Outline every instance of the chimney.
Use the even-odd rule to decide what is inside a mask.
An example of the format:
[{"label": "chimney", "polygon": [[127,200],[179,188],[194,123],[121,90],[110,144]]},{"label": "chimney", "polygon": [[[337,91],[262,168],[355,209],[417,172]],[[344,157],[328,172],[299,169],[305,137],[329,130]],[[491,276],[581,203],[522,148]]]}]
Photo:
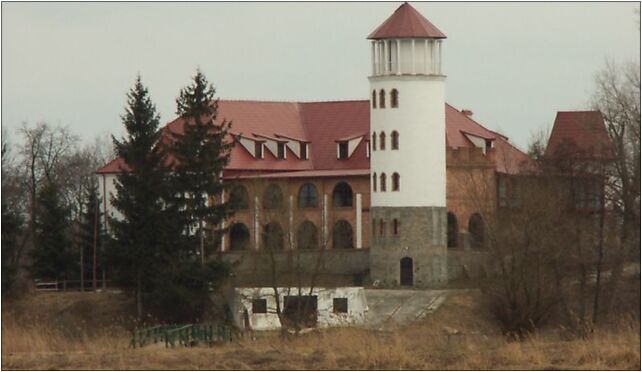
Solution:
[{"label": "chimney", "polygon": [[462,109],[461,112],[463,114],[467,116],[467,117],[471,117],[473,114],[473,112],[471,110],[467,109]]}]

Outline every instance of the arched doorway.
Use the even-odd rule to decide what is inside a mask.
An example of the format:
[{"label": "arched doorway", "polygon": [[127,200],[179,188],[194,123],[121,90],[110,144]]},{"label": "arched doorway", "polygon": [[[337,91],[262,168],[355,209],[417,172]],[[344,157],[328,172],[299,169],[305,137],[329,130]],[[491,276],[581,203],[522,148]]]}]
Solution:
[{"label": "arched doorway", "polygon": [[332,233],[332,237],[333,249],[344,249],[353,248],[353,232],[352,227],[348,221],[342,219],[336,222],[333,227]]},{"label": "arched doorway", "polygon": [[470,245],[473,250],[482,250],[484,246],[484,222],[480,214],[474,213],[469,220],[468,228],[470,240]]},{"label": "arched doorway", "polygon": [[413,262],[412,258],[408,257],[403,257],[400,261],[400,286],[413,286],[414,282],[413,275]]},{"label": "arched doorway", "polygon": [[230,241],[230,250],[235,251],[240,251],[248,249],[250,245],[250,234],[247,226],[242,223],[236,223],[232,225],[229,231]]}]

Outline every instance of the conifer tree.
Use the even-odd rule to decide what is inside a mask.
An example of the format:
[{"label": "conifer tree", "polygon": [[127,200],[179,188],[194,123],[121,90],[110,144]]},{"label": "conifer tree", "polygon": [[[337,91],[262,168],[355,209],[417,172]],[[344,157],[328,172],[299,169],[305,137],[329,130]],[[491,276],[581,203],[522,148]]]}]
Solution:
[{"label": "conifer tree", "polygon": [[31,254],[32,262],[30,266],[31,275],[36,278],[57,279],[70,279],[77,267],[77,262],[71,251],[71,243],[69,238],[70,216],[70,210],[62,200],[58,186],[51,182],[45,182],[38,196],[39,207],[35,224],[35,241],[34,248]]},{"label": "conifer tree", "polygon": [[165,166],[165,157],[159,145],[161,134],[159,127],[159,116],[139,76],[128,96],[126,111],[121,117],[127,133],[120,141],[112,137],[117,154],[123,159],[125,164],[117,178],[115,195],[112,199],[113,206],[120,213],[120,217],[111,219],[114,239],[110,253],[118,278],[123,284],[134,283],[138,318],[143,316],[143,300],[146,295],[153,292],[160,279],[175,260],[172,253],[172,229],[169,223],[171,214],[165,206],[167,187],[167,172]]},{"label": "conifer tree", "polygon": [[186,228],[185,234],[189,248],[198,246],[202,266],[205,261],[205,247],[207,238],[210,246],[216,244],[213,240],[222,232],[218,226],[233,212],[230,203],[223,203],[219,198],[225,187],[221,178],[224,167],[229,163],[232,144],[226,140],[231,123],[224,120],[216,123],[218,103],[214,97],[215,89],[198,69],[191,84],[182,90],[177,100],[177,114],[185,121],[183,133],[173,133],[173,141],[171,151],[175,159],[173,166],[173,193],[177,207],[181,212]]},{"label": "conifer tree", "polygon": [[79,228],[77,234],[77,241],[79,246],[82,250],[83,264],[83,276],[86,282],[92,283],[94,266],[94,244],[96,251],[96,272],[100,272],[104,264],[104,259],[102,249],[105,237],[104,231],[103,214],[100,210],[99,205],[99,199],[98,186],[96,182],[92,182],[87,188],[84,193],[83,211],[79,223]]}]

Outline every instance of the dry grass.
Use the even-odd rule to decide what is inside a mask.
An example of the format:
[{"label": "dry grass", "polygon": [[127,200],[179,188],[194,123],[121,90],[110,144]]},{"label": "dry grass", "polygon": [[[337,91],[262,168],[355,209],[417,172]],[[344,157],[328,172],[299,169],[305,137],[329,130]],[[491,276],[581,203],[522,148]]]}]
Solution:
[{"label": "dry grass", "polygon": [[[2,369],[293,369],[619,369],[640,370],[640,332],[638,319],[629,319],[607,330],[599,330],[590,339],[565,341],[554,330],[539,334],[524,342],[510,342],[497,333],[494,325],[479,307],[479,294],[468,293],[451,297],[435,314],[407,328],[385,333],[353,328],[321,330],[285,340],[274,333],[255,334],[256,340],[249,338],[234,343],[207,347],[165,349],[159,345],[136,350],[127,349],[129,334],[123,321],[108,322],[107,312],[104,308],[81,305],[83,294],[71,301],[62,294],[53,299],[37,296],[19,305],[4,306],[2,316]],[[463,335],[449,337],[444,331],[444,326],[463,331]],[[38,305],[37,316],[27,315],[25,308]],[[72,310],[81,314],[74,316],[64,315]],[[61,301],[56,306],[46,301]],[[115,302],[117,298],[101,300]],[[42,313],[51,315],[48,319]],[[97,322],[104,322],[101,328]]]}]

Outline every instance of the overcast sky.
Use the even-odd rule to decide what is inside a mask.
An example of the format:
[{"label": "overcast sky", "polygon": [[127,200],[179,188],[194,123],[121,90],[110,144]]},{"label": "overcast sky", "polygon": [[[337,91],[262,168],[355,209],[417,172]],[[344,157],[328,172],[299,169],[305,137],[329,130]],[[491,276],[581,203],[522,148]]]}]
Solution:
[{"label": "overcast sky", "polygon": [[[88,142],[98,134],[123,133],[120,118],[125,102],[125,95],[139,71],[165,123],[174,117],[176,96],[198,66],[215,85],[220,99],[292,100],[299,101],[368,99],[368,75],[371,71],[369,42],[365,38],[402,3],[15,3],[3,2],[2,7],[2,127],[10,131],[10,138],[17,140],[16,129],[24,121],[68,125]],[[475,118],[488,128],[501,131],[520,147],[525,147],[532,131],[552,126],[556,111],[584,109],[588,105],[595,73],[603,67],[606,59],[617,61],[639,61],[640,49],[638,3],[412,3],[415,7],[446,35],[443,68],[447,75],[446,94],[448,102],[458,108],[472,109]]]}]

